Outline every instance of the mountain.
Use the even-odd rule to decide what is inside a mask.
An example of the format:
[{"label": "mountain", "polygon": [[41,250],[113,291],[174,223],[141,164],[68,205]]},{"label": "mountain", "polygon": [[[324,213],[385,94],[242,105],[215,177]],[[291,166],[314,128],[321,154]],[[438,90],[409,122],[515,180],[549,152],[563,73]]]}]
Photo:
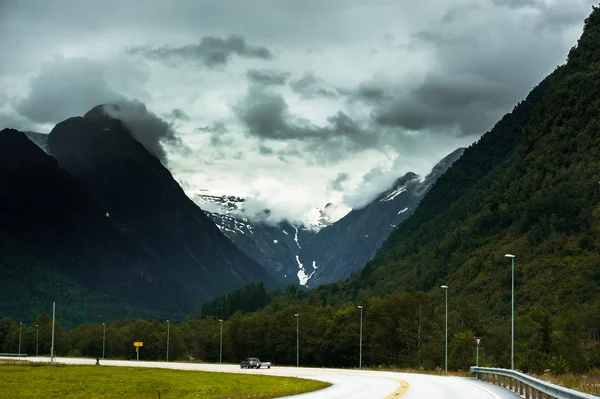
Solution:
[{"label": "mountain", "polygon": [[[305,228],[302,224],[297,226],[285,221],[280,222],[275,225],[258,221],[250,221],[244,214],[244,207],[245,198],[231,195],[218,195],[202,190],[197,197],[197,202],[204,208],[207,215],[231,241],[247,255],[265,267],[281,282],[285,284],[296,284],[305,285],[308,278],[304,265],[299,264],[297,257],[303,243],[309,241],[315,234],[314,230]],[[320,222],[325,223],[325,215]],[[264,210],[266,217],[269,210]]]},{"label": "mountain", "polygon": [[364,266],[374,257],[376,252],[392,231],[413,213],[426,192],[435,182],[464,152],[465,148],[459,148],[441,160],[423,180],[411,171],[395,181],[394,185],[366,206],[360,209],[355,209],[336,222],[320,230],[302,249],[299,256],[301,260],[313,266],[314,273],[309,280],[308,286],[312,287],[345,279]]},{"label": "mountain", "polygon": [[[39,301],[47,301],[45,307],[53,300],[60,299],[74,306],[74,298],[101,299],[105,305],[112,303],[127,304],[159,310],[183,311],[195,305],[181,285],[169,276],[157,261],[139,246],[106,212],[92,197],[84,185],[59,166],[56,160],[45,153],[21,132],[9,128],[0,132],[0,236],[2,243],[0,247],[0,293],[3,303],[32,301],[37,309]],[[169,303],[161,298],[169,293]]]},{"label": "mountain", "polygon": [[137,141],[121,120],[109,117],[104,106],[97,106],[83,117],[70,118],[56,125],[49,135],[48,150],[58,161],[59,165],[81,181],[98,204],[143,248],[154,256],[170,276],[183,284],[187,293],[197,300],[202,300],[249,283],[262,281],[269,287],[274,287],[274,280],[260,265],[250,259],[225,237],[201,209],[188,198],[167,169]]},{"label": "mountain", "polygon": [[[124,305],[157,311],[184,314],[191,312],[202,302],[214,296],[254,282],[263,282],[269,289],[278,285],[265,269],[242,253],[184,193],[165,167],[136,140],[122,122],[105,114],[102,107],[97,107],[83,117],[71,118],[58,124],[49,135],[27,134],[6,128],[0,134],[0,236],[13,243],[1,247],[0,256],[1,274],[3,278],[11,275],[23,282],[29,281],[27,297],[32,298],[53,296],[60,297],[61,287],[52,287],[52,293],[36,291],[43,275],[52,275],[65,287],[70,286],[96,299],[105,297]],[[17,258],[32,261],[34,273],[28,277],[13,270]],[[46,137],[50,156],[39,147]],[[38,139],[35,145],[27,136]],[[14,302],[13,298],[2,298],[8,302]]]},{"label": "mountain", "polygon": [[36,132],[28,131],[23,133],[39,147],[45,152],[48,153],[48,141],[49,135],[47,134],[40,133]]},{"label": "mountain", "polygon": [[366,297],[386,295],[394,291],[440,293],[439,285],[450,286],[455,331],[468,331],[488,338],[487,354],[498,364],[507,364],[506,342],[509,330],[504,322],[511,317],[511,260],[504,255],[515,254],[515,275],[517,368],[541,370],[545,367],[565,371],[582,372],[600,364],[600,347],[598,343],[600,296],[600,91],[600,9],[593,6],[593,12],[586,20],[581,38],[569,53],[567,63],[559,67],[531,91],[529,95],[467,151],[431,188],[415,213],[392,233],[374,259],[353,279],[344,285],[335,287],[335,297],[346,295],[356,301]]},{"label": "mountain", "polygon": [[331,223],[332,216],[337,210],[337,205],[330,203],[318,211],[318,218],[308,228],[303,225],[294,225],[284,220],[274,225],[246,218],[244,210],[245,198],[233,195],[217,195],[203,189],[197,196],[197,200],[208,215],[224,233],[247,255],[266,267],[286,284],[297,284],[308,287],[314,287],[320,284],[330,283],[347,278],[373,258],[377,250],[392,231],[414,211],[427,191],[435,182],[463,153],[465,149],[459,148],[440,161],[424,179],[411,172],[397,179],[393,185],[365,207],[353,210],[341,219]]}]

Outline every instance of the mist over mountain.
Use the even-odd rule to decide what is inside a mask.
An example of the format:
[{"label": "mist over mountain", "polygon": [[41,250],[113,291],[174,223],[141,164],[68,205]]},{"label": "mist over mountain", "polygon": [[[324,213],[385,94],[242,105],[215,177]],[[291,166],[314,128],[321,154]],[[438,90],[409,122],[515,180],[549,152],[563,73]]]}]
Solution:
[{"label": "mist over mountain", "polygon": [[[382,243],[399,224],[412,214],[427,191],[435,182],[465,151],[460,147],[439,162],[426,177],[422,178],[410,172],[400,178],[367,205],[352,211],[337,221],[330,222],[331,212],[335,212],[337,205],[329,203],[319,211],[319,218],[308,226],[283,220],[277,223],[263,222],[255,215],[246,218],[245,198],[231,195],[216,195],[206,191],[198,194],[199,204],[206,204],[207,214],[228,237],[245,253],[267,268],[285,282],[310,287],[345,279],[364,266],[371,260]],[[267,220],[269,211],[265,209],[262,213]]]}]

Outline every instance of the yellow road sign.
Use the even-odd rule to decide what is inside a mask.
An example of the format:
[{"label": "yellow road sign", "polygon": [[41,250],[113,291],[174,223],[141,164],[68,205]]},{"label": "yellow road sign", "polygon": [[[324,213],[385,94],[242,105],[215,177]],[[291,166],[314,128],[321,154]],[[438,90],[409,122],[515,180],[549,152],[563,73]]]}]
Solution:
[{"label": "yellow road sign", "polygon": [[141,347],[143,346],[143,342],[137,341],[132,344],[136,347]]}]

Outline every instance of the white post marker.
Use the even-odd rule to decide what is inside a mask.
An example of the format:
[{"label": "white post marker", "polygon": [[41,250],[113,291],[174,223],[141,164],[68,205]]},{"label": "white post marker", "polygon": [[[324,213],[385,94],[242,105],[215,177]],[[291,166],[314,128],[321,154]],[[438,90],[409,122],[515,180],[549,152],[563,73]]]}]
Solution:
[{"label": "white post marker", "polygon": [[478,367],[478,357],[479,348],[481,344],[482,340],[482,337],[475,337],[476,345],[476,367]]}]

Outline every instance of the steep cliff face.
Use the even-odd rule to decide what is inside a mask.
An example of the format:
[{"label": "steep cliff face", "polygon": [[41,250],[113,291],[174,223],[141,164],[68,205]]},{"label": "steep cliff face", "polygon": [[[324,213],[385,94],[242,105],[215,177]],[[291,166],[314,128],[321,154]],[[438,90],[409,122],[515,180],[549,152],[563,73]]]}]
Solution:
[{"label": "steep cliff face", "polygon": [[128,235],[146,251],[151,254],[170,276],[180,282],[194,299],[202,300],[251,282],[263,281],[269,288],[274,285],[273,278],[258,264],[249,258],[227,239],[201,209],[188,198],[167,169],[134,138],[129,130],[120,120],[108,116],[101,107],[96,107],[82,118],[71,118],[57,125],[50,134],[48,145],[50,153],[57,159],[61,167],[80,180],[89,191],[93,198]]}]

